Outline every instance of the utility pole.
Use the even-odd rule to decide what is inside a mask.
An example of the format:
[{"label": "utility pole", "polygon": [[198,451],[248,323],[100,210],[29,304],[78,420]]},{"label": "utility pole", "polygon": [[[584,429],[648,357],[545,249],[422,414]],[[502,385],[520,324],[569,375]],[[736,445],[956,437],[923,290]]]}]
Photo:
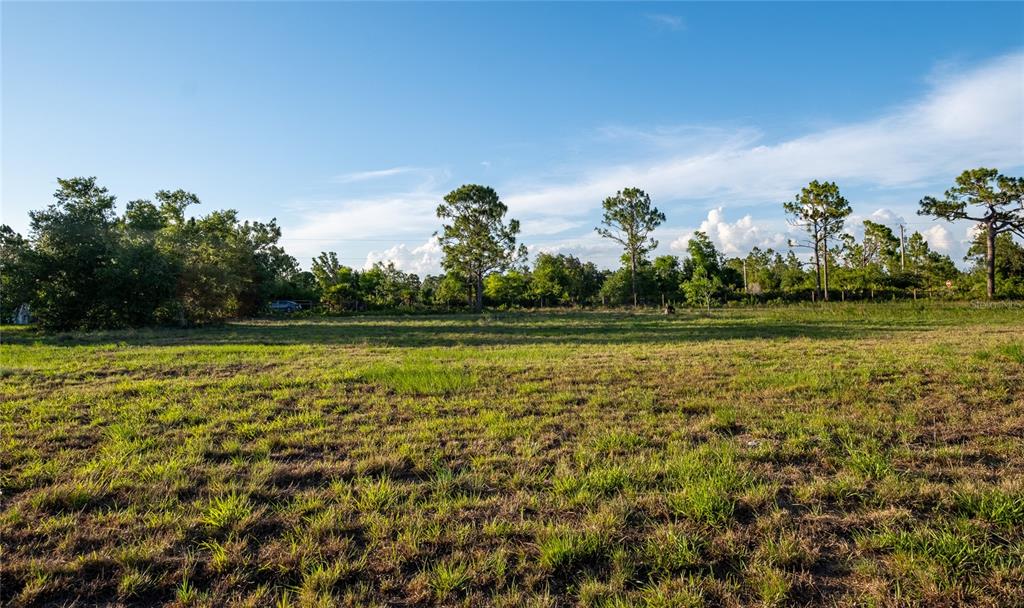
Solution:
[{"label": "utility pole", "polygon": [[900,240],[901,244],[900,248],[901,254],[901,271],[905,271],[905,239],[904,224],[900,223]]},{"label": "utility pole", "polygon": [[747,278],[747,267],[746,258],[742,258],[743,280],[744,293],[746,294],[748,293]]}]

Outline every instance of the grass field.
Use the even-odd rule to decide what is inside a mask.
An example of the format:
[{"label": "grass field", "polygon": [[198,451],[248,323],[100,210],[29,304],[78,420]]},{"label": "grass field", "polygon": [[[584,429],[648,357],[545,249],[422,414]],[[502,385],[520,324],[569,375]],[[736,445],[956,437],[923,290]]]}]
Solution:
[{"label": "grass field", "polygon": [[243,323],[198,330],[158,330],[45,336],[4,327],[0,378],[1,598],[4,605],[149,605],[750,606],[1024,606],[1024,306],[890,305],[718,310],[710,316],[598,313],[535,313],[432,317],[380,317]]}]

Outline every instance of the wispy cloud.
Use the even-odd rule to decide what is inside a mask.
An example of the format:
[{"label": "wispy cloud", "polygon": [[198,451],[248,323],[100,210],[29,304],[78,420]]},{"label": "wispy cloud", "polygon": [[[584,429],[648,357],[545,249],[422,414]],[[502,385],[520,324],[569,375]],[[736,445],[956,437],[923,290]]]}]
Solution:
[{"label": "wispy cloud", "polygon": [[[616,254],[594,238],[591,232],[601,200],[625,186],[636,185],[648,191],[677,227],[659,230],[665,247],[687,234],[675,218],[696,212],[707,215],[702,224],[728,253],[741,252],[752,244],[773,245],[786,230],[779,205],[812,179],[837,180],[843,187],[878,193],[897,193],[904,207],[879,200],[852,200],[859,214],[882,208],[896,209],[901,216],[910,218],[923,189],[947,183],[965,167],[994,166],[1005,170],[1024,166],[1024,53],[1014,53],[961,72],[946,71],[930,80],[931,90],[919,99],[880,113],[875,118],[768,142],[758,128],[701,126],[639,128],[626,126],[600,128],[591,137],[640,142],[643,153],[631,152],[618,163],[585,167],[547,182],[535,176],[495,184],[514,217],[523,222],[523,240],[539,249],[599,254],[614,264]],[[394,239],[393,245],[422,242],[438,225],[433,211],[444,192],[453,184],[447,171],[428,175],[413,190],[394,188],[378,196],[361,196],[319,205],[307,213],[298,227],[289,226],[285,236],[326,239],[331,236]],[[370,179],[397,178],[414,168],[399,167],[351,174],[347,184]],[[956,249],[960,228],[954,228],[954,236],[920,225],[935,246]],[[740,206],[756,211],[729,221],[726,211]]]},{"label": "wispy cloud", "polygon": [[770,143],[743,137],[728,138],[719,148],[694,154],[679,154],[642,163],[625,164],[590,170],[576,179],[509,195],[508,206],[521,215],[541,214],[547,209],[557,209],[561,215],[585,212],[604,197],[627,185],[640,185],[660,201],[718,202],[732,204],[779,203],[812,179],[839,180],[846,184],[902,188],[953,175],[966,167],[985,165],[1007,167],[1024,165],[1024,53],[998,59],[975,70],[940,82],[924,99],[895,109],[877,118]]},{"label": "wispy cloud", "polygon": [[423,170],[413,167],[394,167],[384,169],[354,172],[334,176],[331,181],[338,184],[348,184],[376,180],[406,174],[422,171]]},{"label": "wispy cloud", "polygon": [[290,252],[301,259],[313,256],[324,250],[348,251],[383,247],[417,241],[432,233],[436,225],[435,211],[441,194],[422,193],[417,195],[401,194],[385,197],[358,198],[304,203],[297,225],[286,227],[282,240]]},{"label": "wispy cloud", "polygon": [[685,29],[686,25],[684,19],[680,16],[672,14],[658,13],[649,13],[644,15],[645,18],[662,28],[674,31],[681,31]]}]

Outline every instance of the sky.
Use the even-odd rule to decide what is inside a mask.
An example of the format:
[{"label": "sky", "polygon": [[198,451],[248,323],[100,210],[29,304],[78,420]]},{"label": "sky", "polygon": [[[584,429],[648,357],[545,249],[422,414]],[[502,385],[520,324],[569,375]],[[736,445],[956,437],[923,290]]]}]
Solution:
[{"label": "sky", "polygon": [[467,182],[491,185],[522,224],[521,239],[532,251],[571,253],[610,268],[618,265],[619,247],[595,235],[603,199],[628,186],[641,187],[668,218],[656,233],[660,253],[682,254],[693,230],[705,230],[726,255],[742,255],[755,245],[785,251],[791,232],[781,206],[812,179],[836,181],[855,211],[847,223],[853,233],[865,218],[923,233],[933,247],[962,262],[970,227],[916,216],[917,203],[924,195],[940,195],[964,169],[987,165],[1012,175],[1024,175],[1024,3],[526,3],[522,4],[172,3],[22,3],[0,2],[0,120],[0,221],[27,233],[28,211],[49,205],[58,177],[94,176],[124,203],[164,189],[186,188],[204,201],[194,214],[235,207],[243,218],[279,221],[285,246],[305,268],[319,251],[336,251],[344,264],[359,267],[388,260],[421,275],[440,271],[435,209],[445,193]]}]

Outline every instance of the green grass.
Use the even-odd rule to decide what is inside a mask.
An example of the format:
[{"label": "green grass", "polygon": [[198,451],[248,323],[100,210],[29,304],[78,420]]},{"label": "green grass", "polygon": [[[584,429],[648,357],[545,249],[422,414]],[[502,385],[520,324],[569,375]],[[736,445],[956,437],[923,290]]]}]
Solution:
[{"label": "green grass", "polygon": [[1024,606],[1024,306],[920,303],[734,309],[675,315],[579,312],[252,321],[194,330],[160,329],[42,336],[27,328],[1,328],[0,363],[0,604],[15,606],[107,605],[250,606]]}]

